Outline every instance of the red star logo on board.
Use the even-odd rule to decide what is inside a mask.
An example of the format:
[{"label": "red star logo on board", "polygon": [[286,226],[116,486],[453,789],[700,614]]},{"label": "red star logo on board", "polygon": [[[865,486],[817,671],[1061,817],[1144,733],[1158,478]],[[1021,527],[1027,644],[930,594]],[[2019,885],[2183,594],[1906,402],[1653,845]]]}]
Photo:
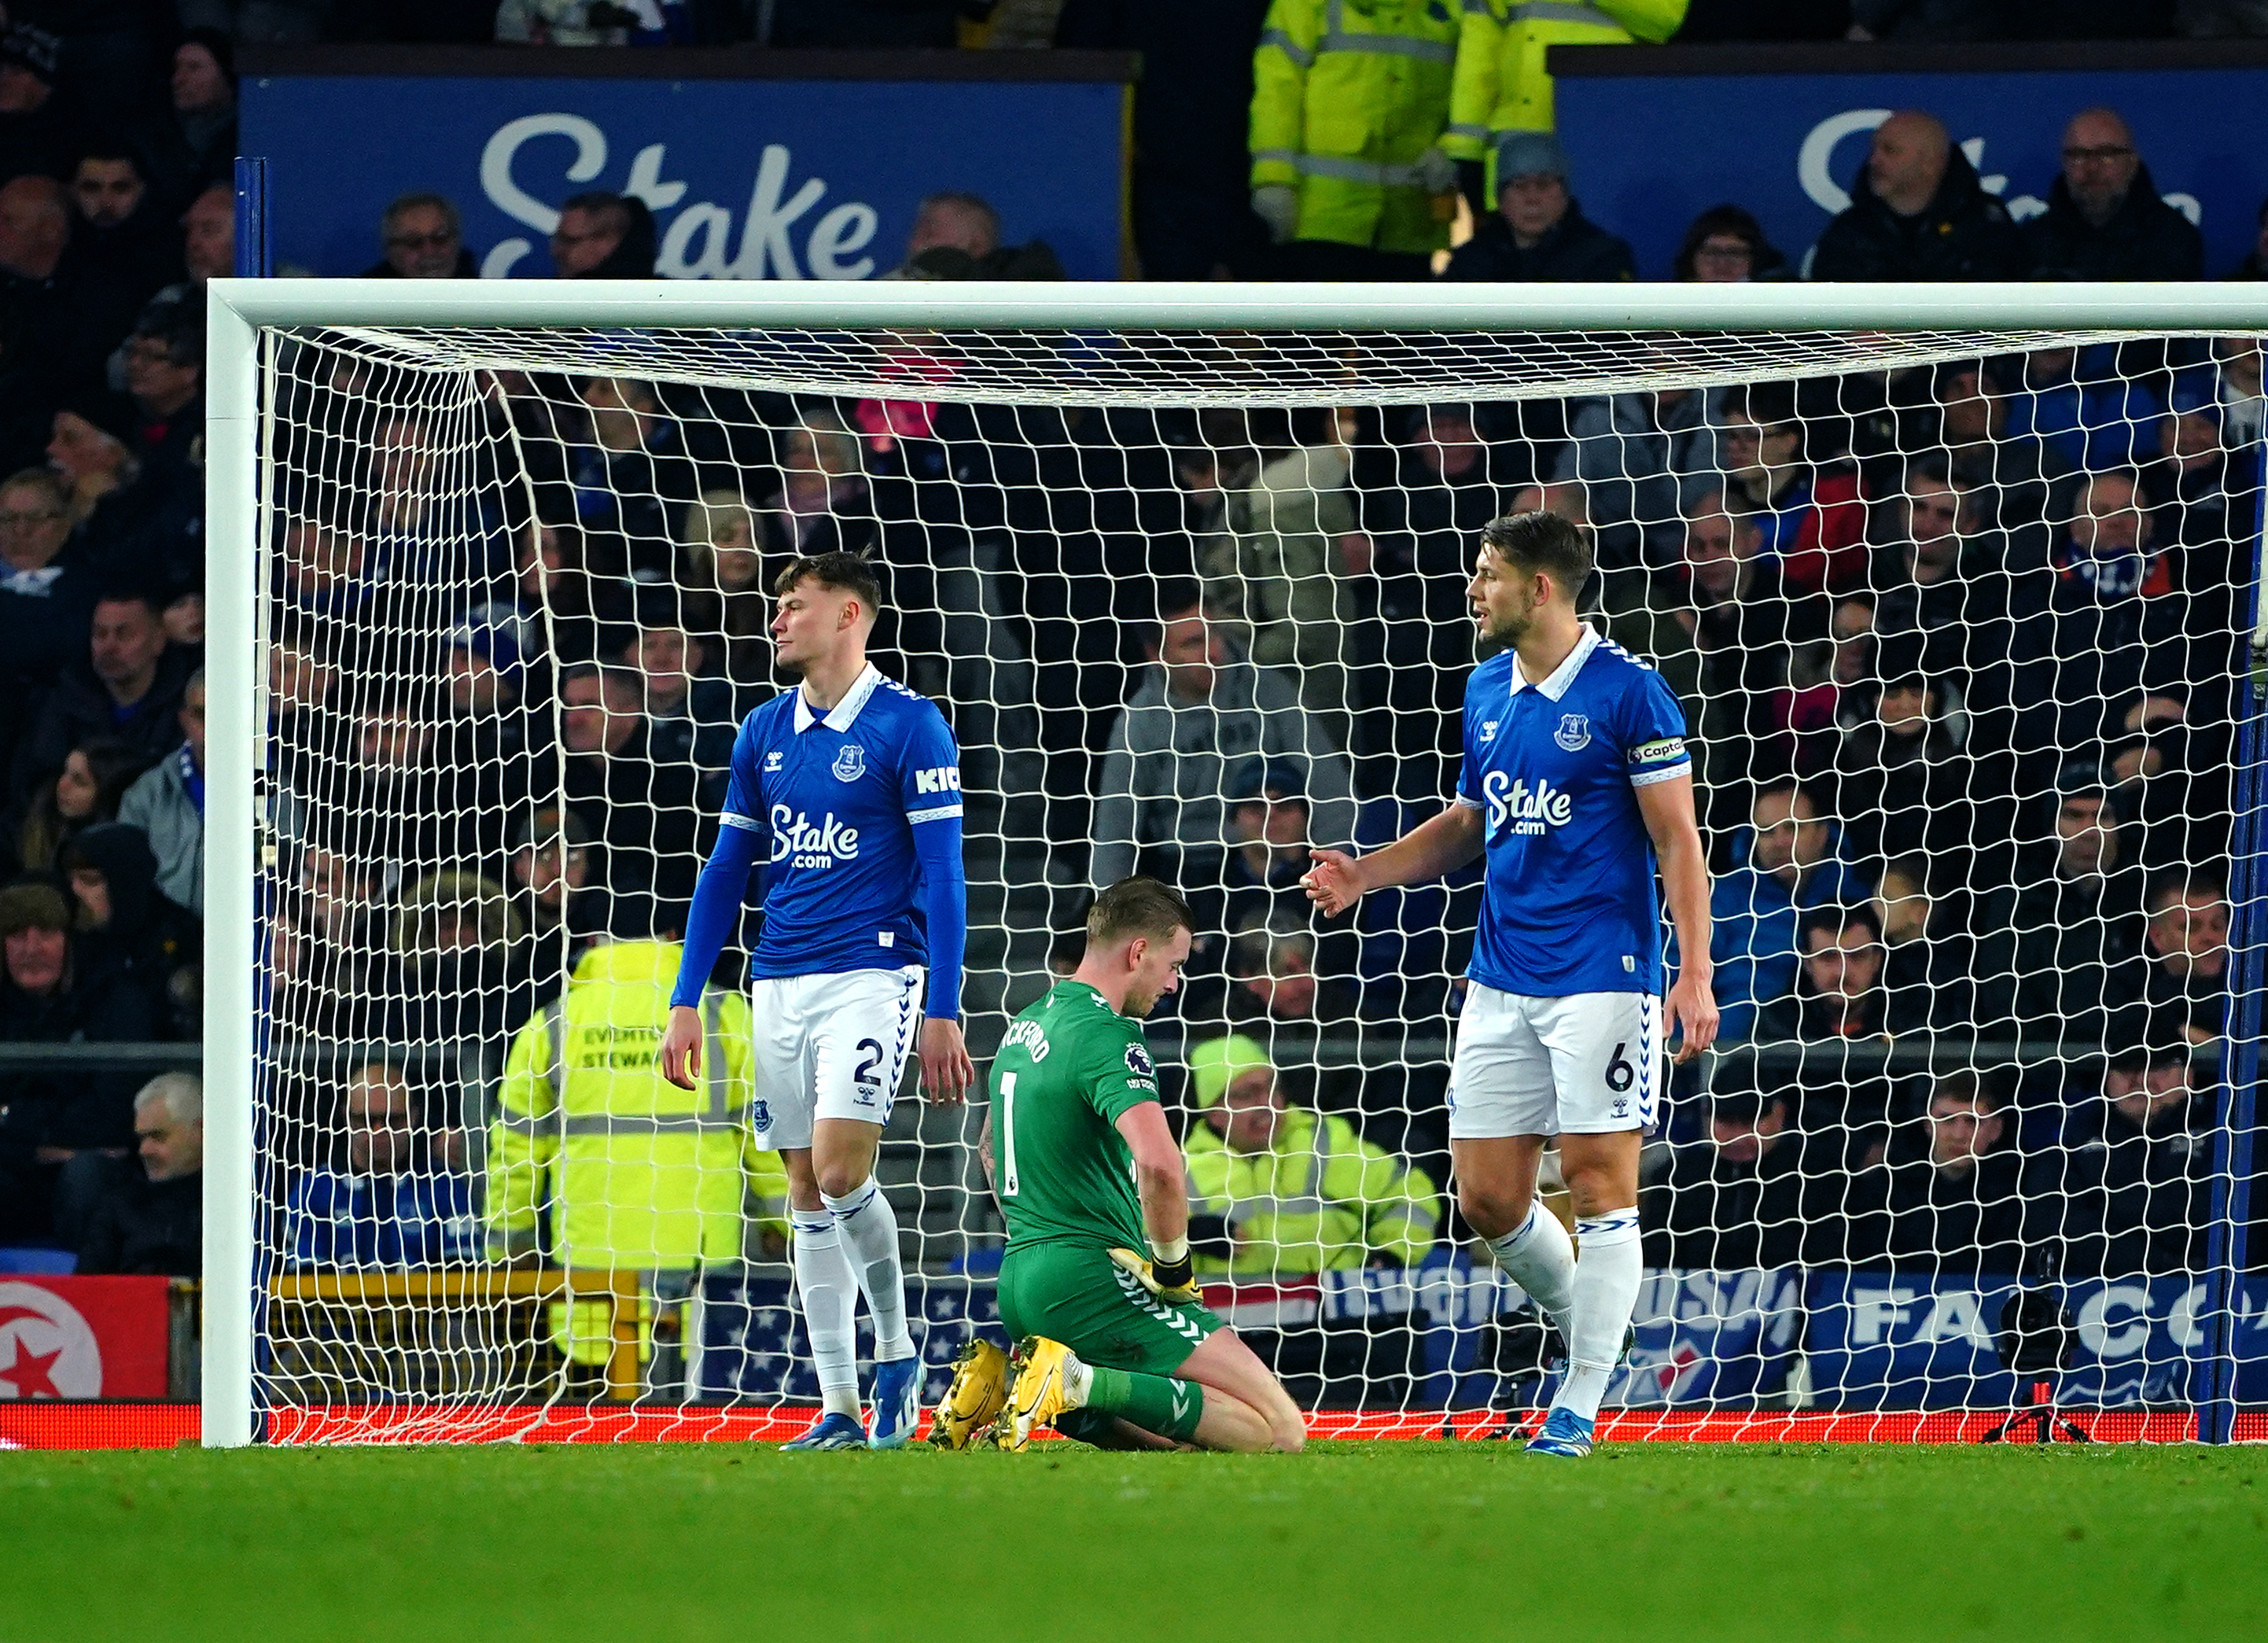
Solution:
[{"label": "red star logo on board", "polygon": [[19,1341],[14,1344],[14,1353],[11,1362],[0,1371],[0,1379],[15,1385],[17,1397],[26,1399],[40,1396],[61,1398],[62,1393],[52,1379],[52,1367],[62,1355],[62,1348],[43,1356],[28,1352]]}]

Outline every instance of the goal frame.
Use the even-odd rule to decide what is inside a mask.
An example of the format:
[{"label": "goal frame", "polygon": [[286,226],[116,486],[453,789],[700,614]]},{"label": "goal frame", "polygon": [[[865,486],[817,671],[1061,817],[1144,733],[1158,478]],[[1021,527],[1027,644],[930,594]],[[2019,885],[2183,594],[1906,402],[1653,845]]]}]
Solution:
[{"label": "goal frame", "polygon": [[[1580,284],[1550,285],[733,282],[218,278],[208,283],[206,675],[208,707],[203,1035],[205,1133],[201,1428],[204,1448],[242,1448],[261,1437],[255,1396],[254,1093],[258,1020],[256,824],[254,783],[265,718],[259,600],[265,570],[260,332],[285,327],[628,327],[696,329],[1332,331],[1417,332],[2086,330],[2268,335],[2268,286],[2174,283],[2034,284]],[[2200,1440],[2228,1442],[2234,1430],[2235,1345],[2228,1285],[2243,1266],[2262,1003],[2263,877],[2260,870],[2264,705],[2268,707],[2268,627],[2261,604],[2263,542],[2252,547],[2250,689],[2239,693],[2239,766],[2231,855],[2232,1043],[2220,1085],[2205,1281],[2215,1337],[2196,1412]]]}]

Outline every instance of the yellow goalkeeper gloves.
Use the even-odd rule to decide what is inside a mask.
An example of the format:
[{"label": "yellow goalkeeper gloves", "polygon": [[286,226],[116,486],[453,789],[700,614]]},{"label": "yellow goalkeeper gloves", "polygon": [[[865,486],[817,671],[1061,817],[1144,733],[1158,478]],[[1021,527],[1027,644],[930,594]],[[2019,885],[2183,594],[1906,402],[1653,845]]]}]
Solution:
[{"label": "yellow goalkeeper gloves", "polygon": [[1169,1265],[1158,1264],[1131,1249],[1116,1247],[1108,1253],[1113,1263],[1133,1278],[1148,1293],[1170,1305],[1194,1304],[1201,1298],[1189,1257],[1186,1255],[1178,1262]]}]

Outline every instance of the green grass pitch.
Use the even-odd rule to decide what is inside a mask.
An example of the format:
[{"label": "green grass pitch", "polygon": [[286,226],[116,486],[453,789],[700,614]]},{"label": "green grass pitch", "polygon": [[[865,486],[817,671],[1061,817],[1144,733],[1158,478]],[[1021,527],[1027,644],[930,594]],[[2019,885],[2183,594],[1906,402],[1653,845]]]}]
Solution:
[{"label": "green grass pitch", "polygon": [[1116,1455],[1064,1447],[1025,1454],[789,1455],[729,1445],[0,1454],[0,1643],[86,1643],[90,1639],[646,1639],[836,1643],[842,1639],[1609,1639],[2261,1637],[2268,1622],[2268,1453],[2250,1449],[1612,1445],[1583,1463],[1544,1462],[1500,1442],[1318,1443],[1303,1456]]}]

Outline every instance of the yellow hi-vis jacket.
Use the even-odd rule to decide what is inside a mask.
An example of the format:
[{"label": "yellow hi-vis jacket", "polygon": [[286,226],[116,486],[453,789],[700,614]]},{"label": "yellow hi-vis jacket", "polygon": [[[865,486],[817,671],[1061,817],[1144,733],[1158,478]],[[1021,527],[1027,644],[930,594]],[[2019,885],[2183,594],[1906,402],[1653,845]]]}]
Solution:
[{"label": "yellow hi-vis jacket", "polygon": [[1345,1118],[1287,1106],[1267,1153],[1249,1154],[1233,1152],[1208,1122],[1193,1124],[1184,1150],[1193,1216],[1220,1216],[1229,1222],[1237,1244],[1233,1261],[1200,1253],[1195,1262],[1200,1273],[1253,1278],[1285,1277],[1363,1266],[1376,1254],[1406,1267],[1418,1264],[1435,1241],[1439,1214],[1436,1185],[1425,1173],[1361,1138]]},{"label": "yellow hi-vis jacket", "polygon": [[1458,28],[1454,0],[1273,0],[1256,54],[1250,134],[1252,188],[1289,184],[1300,189],[1297,237],[1407,254],[1427,254],[1447,246],[1447,224],[1413,173],[1414,163],[1440,140],[1448,116]]},{"label": "yellow hi-vis jacket", "polygon": [[1506,130],[1553,131],[1556,127],[1553,82],[1547,70],[1547,51],[1553,45],[1603,45],[1666,42],[1683,23],[1689,0],[1595,0],[1590,4],[1565,0],[1462,0],[1463,10],[1447,130],[1441,145],[1453,158],[1490,161],[1491,189],[1495,138]]},{"label": "yellow hi-vis jacket", "polygon": [[747,1119],[753,1094],[752,1013],[744,997],[711,990],[700,1004],[704,1029],[701,1087],[685,1092],[662,1078],[659,1051],[681,949],[674,942],[627,941],[600,945],[582,959],[564,996],[537,1013],[516,1036],[509,1054],[490,1143],[486,1215],[494,1254],[532,1248],[541,1211],[549,1206],[555,1262],[582,1271],[683,1270],[740,1256],[747,1219],[786,1231],[787,1180],[777,1153],[756,1151]]}]

